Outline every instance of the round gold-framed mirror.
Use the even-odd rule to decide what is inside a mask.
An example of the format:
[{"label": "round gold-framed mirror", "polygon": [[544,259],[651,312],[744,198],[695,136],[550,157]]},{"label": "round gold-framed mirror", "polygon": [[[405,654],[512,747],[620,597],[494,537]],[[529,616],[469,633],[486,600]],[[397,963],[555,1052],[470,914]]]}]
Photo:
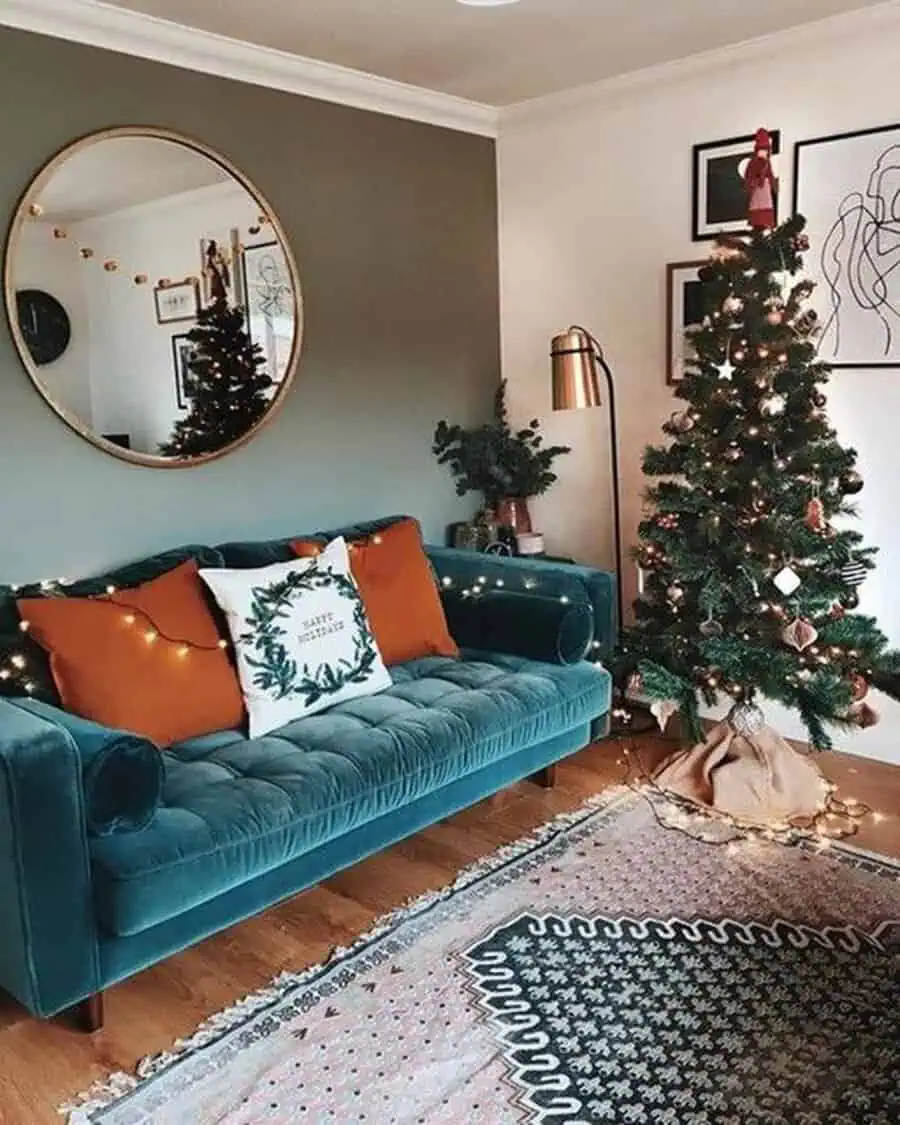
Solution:
[{"label": "round gold-framed mirror", "polygon": [[283,404],[295,376],[303,339],[303,302],[298,268],[282,225],[259,189],[225,157],[201,142],[167,129],[125,126],[95,132],[70,143],[47,162],[31,181],[16,210],[7,242],[4,267],[5,304],[14,344],[34,387],[56,414],[81,436],[109,454],[140,465],[165,468],[196,466],[227,454],[253,438]]}]

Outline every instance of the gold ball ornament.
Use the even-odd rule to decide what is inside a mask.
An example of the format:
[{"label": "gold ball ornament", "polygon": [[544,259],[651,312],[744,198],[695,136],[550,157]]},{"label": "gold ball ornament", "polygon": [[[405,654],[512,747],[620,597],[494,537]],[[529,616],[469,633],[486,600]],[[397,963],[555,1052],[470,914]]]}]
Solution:
[{"label": "gold ball ornament", "polygon": [[64,240],[68,238],[68,233],[66,229],[61,227],[53,227],[53,238],[57,240]]},{"label": "gold ball ornament", "polygon": [[142,286],[148,284],[148,275],[144,274],[138,274],[134,276],[133,282],[137,286]]},{"label": "gold ball ornament", "polygon": [[741,312],[744,307],[744,303],[742,299],[734,295],[730,295],[723,300],[722,311],[727,315],[735,315]]},{"label": "gold ball ornament", "polygon": [[119,268],[119,262],[115,259],[108,259],[103,262],[103,267],[106,272],[117,272]]},{"label": "gold ball ornament", "polygon": [[80,256],[83,260],[87,261],[91,260],[95,256],[95,252],[92,248],[88,247],[82,247],[79,251]]},{"label": "gold ball ornament", "polygon": [[34,202],[29,205],[28,212],[32,218],[40,218],[45,214],[44,209],[41,204]]}]

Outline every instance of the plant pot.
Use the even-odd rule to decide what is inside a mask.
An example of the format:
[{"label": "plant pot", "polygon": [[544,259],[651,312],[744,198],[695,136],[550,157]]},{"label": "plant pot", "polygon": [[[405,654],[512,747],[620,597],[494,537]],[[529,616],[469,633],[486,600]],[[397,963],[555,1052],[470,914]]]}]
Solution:
[{"label": "plant pot", "polygon": [[500,525],[512,528],[516,534],[528,533],[533,530],[527,499],[523,497],[510,497],[499,501],[496,508],[496,519]]}]

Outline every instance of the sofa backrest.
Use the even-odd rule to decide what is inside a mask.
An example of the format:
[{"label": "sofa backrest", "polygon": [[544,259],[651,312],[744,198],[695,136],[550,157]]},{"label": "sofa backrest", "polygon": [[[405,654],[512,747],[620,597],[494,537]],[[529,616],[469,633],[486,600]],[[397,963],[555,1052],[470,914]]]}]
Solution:
[{"label": "sofa backrest", "polygon": [[339,536],[351,540],[366,537],[410,517],[401,515],[394,515],[329,531],[320,531],[310,534],[298,531],[288,537],[257,541],[237,541],[224,543],[216,547],[223,557],[225,566],[240,569],[254,568],[291,560],[295,557],[290,545],[296,539],[319,540],[324,543]]}]

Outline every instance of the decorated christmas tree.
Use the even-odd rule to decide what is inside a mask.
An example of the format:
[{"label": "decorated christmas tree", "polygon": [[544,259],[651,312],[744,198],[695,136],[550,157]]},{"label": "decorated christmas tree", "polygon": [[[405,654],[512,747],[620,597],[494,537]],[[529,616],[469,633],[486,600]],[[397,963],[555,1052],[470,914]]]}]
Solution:
[{"label": "decorated christmas tree", "polygon": [[871,684],[896,693],[897,659],[873,619],[854,612],[859,602],[857,588],[873,565],[874,552],[846,522],[856,513],[851,498],[864,487],[853,450],[840,445],[826,413],[827,366],[816,360],[817,315],[808,303],[814,284],[802,275],[802,252],[808,249],[804,218],[796,216],[773,230],[761,228],[746,236],[721,238],[700,275],[706,316],[689,340],[695,359],[675,394],[685,403],[663,427],[668,442],[644,451],[644,475],[660,479],[649,488],[637,555],[642,581],[634,626],[625,632],[619,656],[621,676],[654,700],[661,717],[679,710],[694,741],[704,743],[698,704],[734,699],[730,721],[685,767],[709,781],[711,765],[727,760],[722,741],[741,735],[777,788],[790,749],[767,728],[756,704],[762,696],[798,710],[815,749],[832,745],[828,727],[867,727],[879,718],[867,698]]},{"label": "decorated christmas tree", "polygon": [[265,365],[265,358],[261,348],[253,343],[244,326],[245,314],[241,307],[230,307],[222,296],[199,312],[196,325],[187,336],[195,348],[188,365],[190,405],[188,414],[176,422],[171,437],[158,448],[162,455],[173,457],[190,457],[217,451],[239,439],[258,423],[270,405],[271,379],[259,369]]}]

